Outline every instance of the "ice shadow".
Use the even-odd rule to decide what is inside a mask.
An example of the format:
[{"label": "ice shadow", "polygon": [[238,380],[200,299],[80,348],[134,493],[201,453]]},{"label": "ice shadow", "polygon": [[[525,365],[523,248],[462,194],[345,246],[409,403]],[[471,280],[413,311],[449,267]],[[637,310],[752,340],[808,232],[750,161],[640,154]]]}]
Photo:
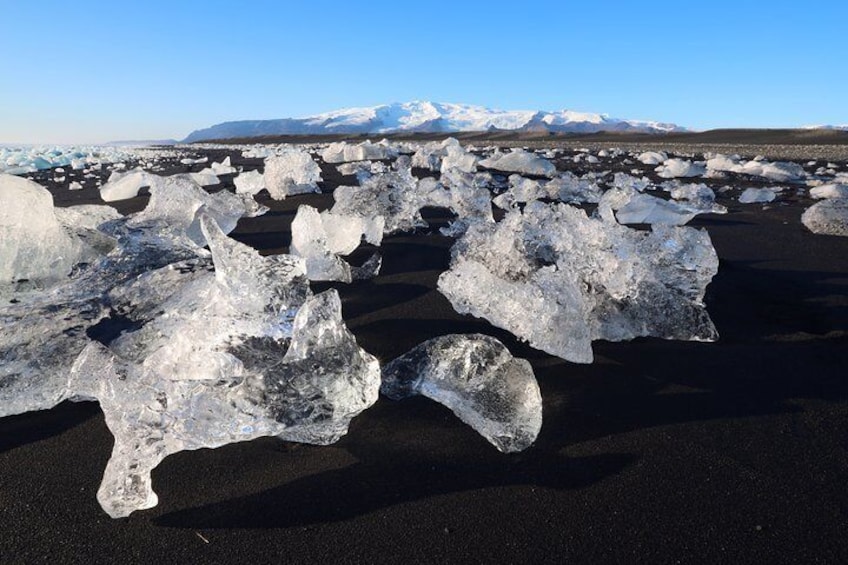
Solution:
[{"label": "ice shadow", "polygon": [[0,454],[21,446],[40,441],[60,434],[100,414],[99,405],[94,402],[74,402],[66,401],[51,409],[31,412],[0,418]]}]

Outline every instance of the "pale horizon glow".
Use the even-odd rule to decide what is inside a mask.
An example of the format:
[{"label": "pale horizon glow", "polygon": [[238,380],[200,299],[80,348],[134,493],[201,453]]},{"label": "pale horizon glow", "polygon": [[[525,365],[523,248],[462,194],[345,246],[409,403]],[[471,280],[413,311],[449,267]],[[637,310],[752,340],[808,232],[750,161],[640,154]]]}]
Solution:
[{"label": "pale horizon glow", "polygon": [[848,73],[844,73],[843,27],[848,18],[848,4],[831,2],[717,2],[695,5],[658,1],[646,5],[617,0],[601,4],[539,1],[509,7],[435,0],[423,6],[377,0],[360,5],[323,0],[301,6],[262,0],[240,5],[218,2],[151,2],[136,5],[86,0],[72,4],[5,2],[0,27],[0,50],[10,64],[0,77],[0,144],[94,144],[120,140],[183,139],[193,130],[232,120],[295,118],[341,109],[420,100],[478,105],[505,110],[570,110],[606,114],[615,118],[669,122],[697,130],[725,127],[793,127],[848,124]]}]

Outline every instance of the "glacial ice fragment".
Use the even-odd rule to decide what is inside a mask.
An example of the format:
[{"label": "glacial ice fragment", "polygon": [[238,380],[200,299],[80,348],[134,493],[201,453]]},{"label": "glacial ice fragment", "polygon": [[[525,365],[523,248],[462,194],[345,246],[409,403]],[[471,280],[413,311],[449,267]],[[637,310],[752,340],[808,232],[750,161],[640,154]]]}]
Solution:
[{"label": "glacial ice fragment", "polygon": [[265,184],[264,175],[257,171],[248,171],[240,174],[233,179],[236,190],[236,194],[242,194],[255,195],[265,188]]},{"label": "glacial ice fragment", "polygon": [[542,177],[547,177],[551,178],[556,175],[556,169],[553,163],[533,153],[528,152],[522,149],[515,149],[508,153],[503,153],[497,152],[488,158],[479,162],[479,165],[486,168],[502,171]]},{"label": "glacial ice fragment", "polygon": [[463,421],[503,452],[516,452],[524,450],[534,442],[542,426],[542,405],[540,392],[531,366],[526,360],[514,358],[503,344],[493,337],[479,334],[461,335],[443,335],[426,341],[383,367],[381,392],[390,398],[397,400],[416,395],[423,395],[448,407]]},{"label": "glacial ice fragment", "polygon": [[335,214],[328,212],[320,213],[314,208],[307,205],[300,205],[291,226],[292,239],[290,250],[291,254],[305,259],[307,275],[310,280],[351,282],[352,278],[351,266],[339,256],[349,254],[359,247],[363,234],[371,244],[379,245],[382,240],[384,220],[381,215],[371,219]]},{"label": "glacial ice fragment", "polygon": [[114,173],[110,176],[109,181],[100,187],[100,195],[104,202],[110,202],[124,200],[136,197],[141,189],[145,187],[149,187],[161,181],[161,177],[146,172],[142,170],[134,170],[124,173]]},{"label": "glacial ice fragment", "polygon": [[810,188],[810,197],[817,199],[848,199],[848,184],[830,183]]},{"label": "glacial ice fragment", "polygon": [[513,209],[498,224],[474,223],[452,249],[451,269],[441,275],[437,286],[459,313],[468,313],[483,318],[529,342],[534,347],[571,361],[586,363],[592,362],[591,341],[598,339],[620,341],[645,336],[706,341],[716,340],[717,334],[703,304],[704,290],[718,269],[718,260],[706,230],[656,225],[651,232],[636,231],[602,218],[588,218],[584,211],[566,205],[532,202],[522,211]]},{"label": "glacial ice fragment", "polygon": [[692,177],[704,175],[707,169],[703,163],[694,163],[690,161],[677,158],[671,158],[666,160],[655,169],[658,175],[663,178],[669,178]]},{"label": "glacial ice fragment", "polygon": [[335,441],[345,434],[351,419],[376,401],[380,380],[377,360],[359,347],[341,319],[341,304],[335,289],[310,297],[302,260],[289,256],[261,257],[257,252],[226,237],[208,216],[201,216],[201,227],[212,251],[216,272],[198,276],[166,298],[163,308],[167,314],[154,317],[138,330],[125,333],[107,347],[93,342],[82,352],[71,371],[71,386],[83,396],[98,399],[116,443],[97,496],[104,510],[114,518],[158,504],[151,483],[151,472],[166,456],[180,451],[210,447],[267,436],[324,445]]},{"label": "glacial ice fragment", "polygon": [[54,214],[53,199],[49,191],[31,180],[0,173],[0,286],[6,286],[20,280],[26,280],[37,285],[46,285],[58,281],[69,274],[73,266],[91,255],[86,247],[64,229]]},{"label": "glacial ice fragment", "polygon": [[384,144],[374,144],[367,140],[359,144],[351,144],[344,141],[330,144],[321,154],[322,158],[326,163],[335,164],[346,162],[372,160],[382,160],[391,159],[397,156],[397,151],[390,147]]},{"label": "glacial ice fragment", "polygon": [[288,149],[280,154],[265,159],[264,184],[273,200],[282,200],[288,196],[307,193],[316,193],[321,191],[316,184],[322,180],[320,167],[307,152],[295,149]]},{"label": "glacial ice fragment", "polygon": [[815,204],[806,210],[802,215],[801,219],[803,224],[812,232],[818,234],[842,236],[848,236],[848,198],[829,198]]},{"label": "glacial ice fragment", "polygon": [[765,188],[747,188],[739,197],[739,203],[765,203],[772,202],[776,197],[776,193],[773,189]]}]

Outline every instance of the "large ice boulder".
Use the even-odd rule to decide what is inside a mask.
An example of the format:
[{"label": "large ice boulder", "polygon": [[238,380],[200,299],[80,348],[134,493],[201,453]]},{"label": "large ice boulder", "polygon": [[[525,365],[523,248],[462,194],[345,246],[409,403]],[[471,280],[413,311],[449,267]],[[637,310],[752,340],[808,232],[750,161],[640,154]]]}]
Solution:
[{"label": "large ice boulder", "polygon": [[54,215],[53,198],[49,191],[32,181],[12,175],[0,174],[0,285],[7,285],[16,281],[25,280],[38,284],[47,284],[60,280],[69,274],[73,266],[82,260],[88,250],[79,240],[71,236],[63,227]]},{"label": "large ice boulder", "polygon": [[593,358],[591,342],[597,339],[619,341],[641,336],[710,341],[718,335],[702,301],[706,287],[718,270],[718,259],[706,231],[655,224],[650,232],[633,230],[603,218],[589,218],[584,211],[567,205],[531,202],[522,210],[512,210],[497,224],[475,222],[454,246],[450,269],[439,277],[438,287],[458,312],[479,316],[527,341],[534,347],[574,362],[589,363]]}]

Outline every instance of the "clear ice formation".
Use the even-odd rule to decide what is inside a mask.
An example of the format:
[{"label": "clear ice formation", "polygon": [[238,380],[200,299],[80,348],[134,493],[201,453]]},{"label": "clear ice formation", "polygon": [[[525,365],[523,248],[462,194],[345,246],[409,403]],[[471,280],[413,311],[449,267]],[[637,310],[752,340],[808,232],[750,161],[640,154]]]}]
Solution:
[{"label": "clear ice formation", "polygon": [[[341,215],[328,212],[319,213],[315,208],[307,205],[300,205],[291,226],[292,238],[290,253],[305,260],[307,277],[315,281],[339,281],[349,283],[354,279],[350,265],[339,256],[351,254],[360,244],[363,237],[371,244],[379,246],[382,240],[385,219],[381,216],[370,218]],[[376,276],[372,269],[371,276]],[[360,278],[366,273],[359,273]]]},{"label": "clear ice formation", "polygon": [[452,249],[451,269],[441,275],[437,286],[459,313],[482,317],[544,351],[570,361],[589,364],[593,358],[591,342],[597,339],[621,341],[643,336],[713,342],[718,335],[702,301],[706,287],[718,270],[718,259],[706,231],[656,224],[650,232],[633,230],[608,219],[587,217],[584,211],[562,204],[545,204],[537,201],[528,204],[524,210],[511,210],[499,224],[474,223]]},{"label": "clear ice formation", "polygon": [[810,197],[817,199],[848,199],[848,184],[834,183],[830,183],[818,186],[817,186],[810,189]]},{"label": "clear ice formation", "polygon": [[772,202],[776,197],[776,193],[774,190],[767,188],[747,188],[739,197],[739,203],[765,203]]},{"label": "clear ice formation", "polygon": [[264,174],[254,170],[254,171],[243,172],[233,179],[236,194],[244,194],[255,195],[265,188]]},{"label": "clear ice formation", "polygon": [[[90,340],[89,334],[100,321],[114,314],[135,324],[144,319],[144,311],[159,312],[156,299],[143,309],[136,299],[121,299],[128,293],[121,288],[149,278],[145,273],[165,268],[164,273],[175,273],[173,277],[159,276],[149,296],[162,299],[175,284],[189,280],[189,274],[208,266],[208,253],[202,246],[207,244],[198,216],[207,214],[228,231],[234,228],[238,215],[249,209],[241,198],[229,193],[208,194],[186,177],[169,177],[151,188],[151,198],[146,210],[132,216],[108,219],[110,214],[99,207],[87,207],[83,211],[61,212],[58,216],[69,222],[74,214],[83,219],[70,231],[72,244],[86,245],[96,253],[92,258],[76,259],[70,271],[41,293],[17,284],[11,290],[13,299],[0,307],[3,331],[0,340],[0,416],[48,408],[78,394],[68,388],[68,369]],[[43,236],[52,230],[39,225],[42,237],[31,239],[55,250]],[[2,251],[2,257],[15,257],[20,247]],[[39,212],[41,220],[53,218],[52,208]],[[93,230],[89,230],[101,219],[107,219]],[[29,257],[37,257],[43,251],[35,250]],[[29,242],[18,242],[25,250]]]},{"label": "clear ice formation", "polygon": [[321,192],[317,184],[322,180],[320,167],[305,150],[288,149],[280,154],[265,159],[264,184],[271,197],[276,200],[282,200],[288,196],[307,193],[314,193]]},{"label": "clear ice formation", "polygon": [[806,210],[802,215],[801,219],[803,224],[812,232],[817,234],[841,236],[848,236],[848,198],[829,198],[815,204]]},{"label": "clear ice formation", "polygon": [[490,169],[507,172],[524,174],[534,176],[551,178],[556,175],[556,169],[553,163],[533,153],[520,149],[515,149],[508,153],[497,152],[488,158],[479,162],[480,166]]},{"label": "clear ice formation", "polygon": [[[78,238],[67,232],[54,213],[53,198],[49,191],[33,181],[12,175],[0,174],[0,287],[10,287],[19,281],[36,287],[49,285],[66,277],[77,263],[92,259],[96,254]],[[0,288],[0,295],[5,292]]]},{"label": "clear ice formation", "polygon": [[215,270],[195,276],[164,298],[151,284],[136,286],[134,299],[143,303],[161,300],[166,315],[157,315],[137,330],[124,333],[107,346],[91,342],[79,356],[70,371],[69,385],[79,397],[98,399],[115,442],[97,497],[102,507],[112,517],[128,516],[133,511],[154,507],[158,501],[151,484],[151,472],[166,456],[180,451],[210,447],[267,436],[322,445],[333,443],[346,433],[352,418],[376,402],[381,376],[377,360],[359,347],[342,320],[340,301],[335,289],[310,297],[302,260],[291,256],[261,257],[257,252],[226,237],[209,217],[201,214],[201,227],[211,249]]},{"label": "clear ice formation", "polygon": [[149,187],[157,182],[161,178],[150,173],[137,169],[124,173],[116,172],[112,173],[107,183],[103,184],[100,188],[100,196],[104,202],[110,202],[124,200],[136,197],[141,189],[145,187]]},{"label": "clear ice formation", "polygon": [[352,144],[345,142],[332,143],[322,152],[321,156],[325,163],[334,164],[356,161],[375,160],[384,160],[391,159],[397,156],[397,151],[384,143],[374,144],[367,140],[359,144]]},{"label": "clear ice formation", "polygon": [[422,395],[450,408],[458,417],[502,452],[511,453],[527,449],[535,441],[542,427],[542,397],[532,368],[526,360],[515,358],[501,342],[490,336],[479,334],[453,334],[436,337],[420,344],[383,367],[383,381],[379,391],[393,400]]},{"label": "clear ice formation", "polygon": [[703,176],[706,172],[706,166],[702,163],[694,163],[690,161],[677,158],[671,158],[666,160],[655,169],[658,175],[663,178],[673,178]]},{"label": "clear ice formation", "polygon": [[602,196],[598,205],[598,214],[602,217],[609,219],[613,210],[615,219],[622,224],[651,224],[684,225],[697,215],[706,211],[687,204],[663,199],[642,193],[629,192],[616,188],[609,190]]}]

